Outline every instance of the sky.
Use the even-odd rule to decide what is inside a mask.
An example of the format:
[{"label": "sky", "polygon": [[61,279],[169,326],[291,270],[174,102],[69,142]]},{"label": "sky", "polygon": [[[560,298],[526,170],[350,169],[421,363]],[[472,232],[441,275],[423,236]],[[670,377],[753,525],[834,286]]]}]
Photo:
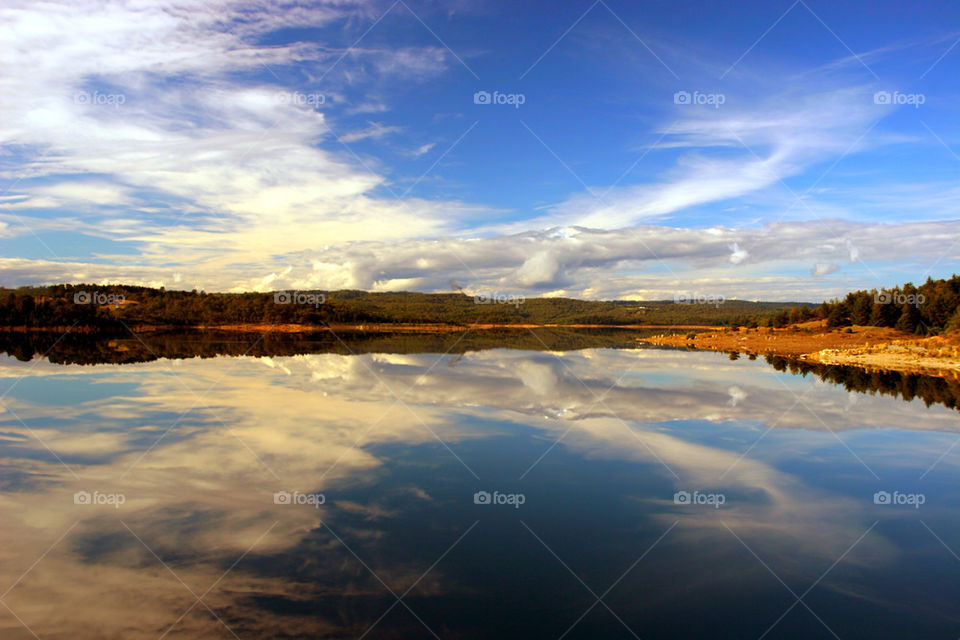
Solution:
[{"label": "sky", "polygon": [[598,299],[668,300],[679,293],[747,299],[820,301],[856,289],[882,288],[960,273],[960,102],[955,80],[960,69],[960,5],[953,2],[778,0],[724,2],[595,0],[514,2],[402,0],[109,2],[5,1],[0,15],[0,287],[55,283],[123,283],[212,291],[263,291],[299,289],[496,293]]}]

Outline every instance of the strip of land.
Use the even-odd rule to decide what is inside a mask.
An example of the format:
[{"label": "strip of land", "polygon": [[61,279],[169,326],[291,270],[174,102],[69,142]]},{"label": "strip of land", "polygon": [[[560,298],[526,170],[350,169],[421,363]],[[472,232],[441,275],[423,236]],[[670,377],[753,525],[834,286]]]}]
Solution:
[{"label": "strip of land", "polygon": [[855,366],[871,370],[897,371],[960,379],[960,332],[924,338],[885,327],[854,326],[847,328],[827,329],[824,321],[814,321],[776,329],[771,327],[727,329],[681,335],[661,335],[637,338],[644,342],[734,353],[783,356],[822,364]]},{"label": "strip of land", "polygon": [[[701,331],[715,331],[724,328],[716,325],[686,324],[572,324],[550,323],[469,323],[459,324],[437,323],[334,323],[328,324],[272,323],[230,323],[226,324],[176,325],[135,325],[128,328],[136,333],[185,330],[238,332],[253,333],[317,333],[331,331],[381,333],[438,333],[474,330],[506,329],[515,330],[553,328],[582,329],[595,329]],[[0,332],[24,333],[28,332],[79,333],[90,333],[99,329],[85,326],[0,326]]]},{"label": "strip of land", "polygon": [[403,324],[381,323],[343,323],[324,325],[305,325],[295,324],[273,325],[260,323],[252,324],[207,325],[191,327],[193,329],[229,331],[257,332],[276,331],[288,333],[305,333],[329,331],[384,333],[404,333],[408,332],[425,333],[452,332],[470,330],[510,329],[515,330],[553,328],[584,329],[659,330],[719,330],[723,328],[715,325],[655,325],[629,324],[570,324],[548,323],[476,323],[454,324]]}]

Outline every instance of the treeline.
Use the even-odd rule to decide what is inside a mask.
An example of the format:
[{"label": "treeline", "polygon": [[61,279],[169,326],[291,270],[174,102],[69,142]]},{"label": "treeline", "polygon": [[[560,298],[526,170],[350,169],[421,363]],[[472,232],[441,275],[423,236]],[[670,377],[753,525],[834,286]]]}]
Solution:
[{"label": "treeline", "polygon": [[781,327],[811,320],[825,320],[827,327],[873,326],[893,328],[908,333],[923,335],[938,335],[960,329],[960,276],[955,275],[948,279],[929,279],[918,287],[910,283],[892,289],[870,290],[861,290],[848,293],[844,298],[828,301],[815,308],[805,307],[795,307],[760,316],[756,315],[735,320],[733,325],[753,328],[759,326]]},{"label": "treeline", "polygon": [[677,324],[727,325],[736,317],[751,315],[763,316],[790,307],[792,303],[768,303],[731,300],[716,304],[676,304],[668,301],[652,302],[590,301],[565,298],[529,298],[493,295],[479,300],[465,294],[375,293],[360,291],[310,291],[255,293],[213,293],[159,289],[120,285],[95,285],[90,284],[0,289],[0,327],[76,327],[82,331],[100,332],[130,328],[212,326],[231,324],[292,324],[311,325],[377,323],[409,324],[532,323],[629,325],[634,324],[672,325]]},{"label": "treeline", "polygon": [[848,391],[895,396],[909,402],[915,398],[921,398],[928,407],[934,404],[940,404],[952,409],[960,409],[960,380],[892,371],[870,370],[854,367],[813,363],[777,356],[765,356],[766,361],[777,370],[805,376],[809,373],[817,375],[821,380],[843,386]]},{"label": "treeline", "polygon": [[811,305],[795,306],[764,314],[758,314],[737,317],[731,321],[730,326],[735,329],[741,327],[754,328],[761,327],[770,327],[779,328],[820,318],[820,307]]}]

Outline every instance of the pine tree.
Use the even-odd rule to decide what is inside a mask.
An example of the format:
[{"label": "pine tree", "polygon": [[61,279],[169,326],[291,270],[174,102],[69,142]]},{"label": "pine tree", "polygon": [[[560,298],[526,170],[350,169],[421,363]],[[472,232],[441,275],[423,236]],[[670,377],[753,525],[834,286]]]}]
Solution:
[{"label": "pine tree", "polygon": [[850,320],[853,325],[858,325],[863,326],[869,324],[872,310],[872,296],[870,292],[861,291],[854,294],[850,313]]},{"label": "pine tree", "polygon": [[900,316],[894,328],[907,333],[917,333],[921,323],[920,315],[915,305],[905,303],[901,308]]}]

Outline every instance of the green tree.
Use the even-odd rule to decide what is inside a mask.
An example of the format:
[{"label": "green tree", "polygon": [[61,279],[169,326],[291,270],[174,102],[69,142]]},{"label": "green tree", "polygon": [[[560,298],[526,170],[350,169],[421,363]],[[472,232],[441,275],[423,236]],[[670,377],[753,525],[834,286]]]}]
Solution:
[{"label": "green tree", "polygon": [[901,306],[900,316],[895,326],[896,329],[908,333],[917,333],[921,327],[922,319],[916,306],[912,304],[906,303]]},{"label": "green tree", "polygon": [[868,325],[870,322],[873,300],[873,292],[860,291],[852,294],[853,298],[850,308],[850,320],[853,325]]}]

